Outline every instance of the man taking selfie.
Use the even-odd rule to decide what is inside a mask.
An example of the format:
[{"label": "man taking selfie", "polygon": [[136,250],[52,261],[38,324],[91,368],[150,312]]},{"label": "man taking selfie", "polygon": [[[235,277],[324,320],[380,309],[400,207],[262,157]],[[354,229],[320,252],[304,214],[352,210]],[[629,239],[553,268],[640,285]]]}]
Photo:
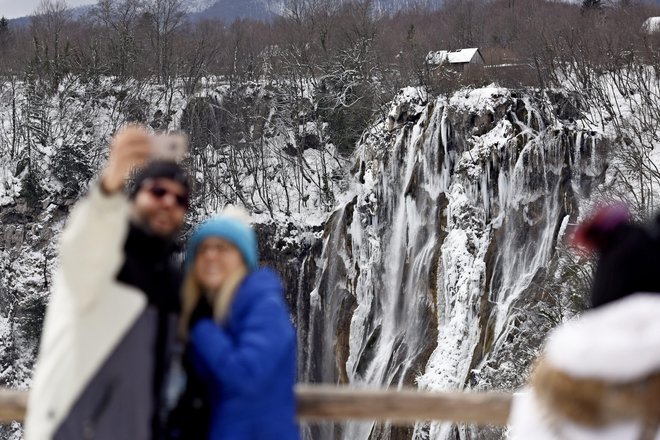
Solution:
[{"label": "man taking selfie", "polygon": [[[73,209],[61,237],[59,266],[47,311],[28,407],[25,429],[26,440],[65,439],[129,440],[162,438],[161,406],[166,365],[175,332],[181,274],[174,260],[176,249],[174,241],[183,223],[189,200],[189,183],[185,171],[174,161],[154,160],[154,140],[142,126],[127,126],[113,138],[108,163],[99,180]],[[137,169],[132,186],[126,191],[128,175]]]}]

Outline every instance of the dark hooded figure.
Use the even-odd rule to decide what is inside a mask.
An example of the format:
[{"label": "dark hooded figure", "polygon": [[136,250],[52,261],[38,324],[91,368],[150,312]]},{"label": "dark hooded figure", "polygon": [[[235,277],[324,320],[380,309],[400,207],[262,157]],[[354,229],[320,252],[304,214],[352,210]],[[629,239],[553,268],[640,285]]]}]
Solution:
[{"label": "dark hooded figure", "polygon": [[660,292],[660,216],[645,224],[638,224],[630,221],[630,215],[625,205],[612,205],[600,209],[594,216],[579,227],[575,237],[576,241],[584,247],[595,250],[599,256],[592,289],[591,300],[592,307],[599,307],[638,292]]}]

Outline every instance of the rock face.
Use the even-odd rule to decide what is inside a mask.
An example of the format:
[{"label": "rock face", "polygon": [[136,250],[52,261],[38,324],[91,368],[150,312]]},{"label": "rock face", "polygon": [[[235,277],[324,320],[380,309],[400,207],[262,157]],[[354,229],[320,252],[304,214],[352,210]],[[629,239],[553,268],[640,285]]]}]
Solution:
[{"label": "rock face", "polygon": [[[508,90],[484,89],[469,91],[448,101],[430,98],[410,88],[397,96],[387,121],[365,133],[354,168],[351,194],[326,223],[314,287],[309,294],[311,309],[297,318],[301,335],[301,377],[302,381],[378,385],[391,387],[414,386],[425,389],[513,389],[523,383],[527,368],[546,331],[557,322],[542,317],[549,310],[562,310],[567,316],[577,311],[579,304],[565,305],[573,290],[546,290],[564,283],[566,261],[562,260],[561,243],[567,222],[577,219],[579,204],[604,177],[606,144],[602,138],[566,127],[556,118],[549,99],[545,111],[531,104],[531,100]],[[501,432],[438,424],[419,423],[414,429],[397,429],[368,423],[313,427],[307,429],[307,438],[332,439],[489,438],[501,438]]]},{"label": "rock face", "polygon": [[[394,100],[388,118],[365,133],[350,165],[327,149],[324,121],[288,121],[283,114],[271,119],[272,125],[247,125],[239,130],[217,106],[230,106],[227,95],[195,98],[179,113],[149,108],[144,112],[164,124],[183,125],[192,132],[192,163],[200,193],[192,217],[193,223],[219,210],[227,202],[251,201],[256,215],[262,261],[280,272],[298,332],[300,381],[429,389],[513,389],[520,385],[546,331],[580,308],[581,284],[561,243],[567,224],[576,220],[581,204],[605,177],[607,141],[596,134],[576,129],[572,123],[582,111],[573,98],[555,92],[550,96],[501,89],[461,90],[450,98],[433,98],[416,89],[404,89]],[[20,194],[18,165],[12,178],[0,174],[7,189],[0,197],[0,382],[27,388],[56,257],[55,244],[73,201],[56,185],[47,188],[34,204]],[[303,426],[306,439],[386,440],[473,438],[502,438],[499,430],[478,430],[464,426],[422,423],[406,429],[368,423]],[[252,149],[231,147],[235,139],[250,146],[262,141],[274,145],[273,154],[255,157],[266,164],[259,182],[250,168],[227,175],[227,163]],[[257,88],[259,109],[269,115],[271,92]],[[277,188],[270,194],[257,193],[256,189]],[[337,207],[331,213],[324,212],[331,203]],[[285,136],[290,125],[296,136]],[[94,110],[104,112],[103,100]],[[235,107],[247,112],[252,106]]]},{"label": "rock face", "polygon": [[50,205],[43,209],[31,209],[23,204],[2,207],[0,214],[0,379],[6,386],[23,387],[28,385],[39,339],[48,295],[52,279],[51,274],[57,258],[53,239],[59,232],[67,211],[63,206]]}]

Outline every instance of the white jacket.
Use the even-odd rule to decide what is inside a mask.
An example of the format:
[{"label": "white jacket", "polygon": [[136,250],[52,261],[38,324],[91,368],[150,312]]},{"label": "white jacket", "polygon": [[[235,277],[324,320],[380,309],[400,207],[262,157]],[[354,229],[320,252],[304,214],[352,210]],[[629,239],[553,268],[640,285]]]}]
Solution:
[{"label": "white jacket", "polygon": [[[587,412],[579,404],[585,403],[583,389],[577,389],[582,381],[592,384],[596,382],[609,386],[611,391],[605,393],[613,404],[623,401],[614,394],[623,387],[639,390],[649,389],[644,380],[660,373],[660,293],[638,293],[586,312],[581,318],[563,324],[551,333],[545,346],[543,364],[570,378],[574,386],[569,387],[563,378],[561,384],[562,398],[571,397],[573,411],[579,410]],[[510,440],[639,440],[644,426],[641,420],[643,414],[635,413],[636,418],[619,416],[611,407],[605,412],[611,420],[605,425],[594,427],[579,423],[559,413],[567,409],[565,405],[558,409],[559,402],[543,397],[547,390],[558,390],[557,385],[547,376],[539,376],[545,380],[539,385],[546,387],[545,391],[533,386],[514,397],[510,420]],[[660,430],[656,430],[653,439],[660,440]],[[625,400],[630,409],[631,400]],[[646,405],[644,400],[640,400],[642,406]],[[540,380],[537,369],[536,380]],[[639,393],[640,399],[646,395]],[[578,400],[571,395],[580,396]]]},{"label": "white jacket", "polygon": [[75,206],[61,237],[60,250],[60,265],[55,275],[54,286],[48,306],[28,407],[25,429],[25,440],[43,440],[51,438],[100,367],[145,309],[147,300],[138,289],[115,281],[124,259],[123,249],[129,226],[129,203],[125,196],[120,194],[109,196],[103,194],[98,185],[94,185],[87,196]]}]

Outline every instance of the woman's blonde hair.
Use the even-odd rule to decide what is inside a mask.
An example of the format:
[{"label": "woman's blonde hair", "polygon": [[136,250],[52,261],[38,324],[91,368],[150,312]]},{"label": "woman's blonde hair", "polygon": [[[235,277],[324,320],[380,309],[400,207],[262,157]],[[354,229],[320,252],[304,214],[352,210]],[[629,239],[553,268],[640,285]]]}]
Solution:
[{"label": "woman's blonde hair", "polygon": [[204,293],[202,288],[195,275],[194,262],[187,272],[182,287],[182,309],[179,324],[179,336],[183,341],[187,340],[191,317],[204,294],[212,307],[214,321],[220,324],[225,324],[228,318],[231,305],[236,291],[248,271],[242,270],[235,273],[230,276],[217,291]]}]

